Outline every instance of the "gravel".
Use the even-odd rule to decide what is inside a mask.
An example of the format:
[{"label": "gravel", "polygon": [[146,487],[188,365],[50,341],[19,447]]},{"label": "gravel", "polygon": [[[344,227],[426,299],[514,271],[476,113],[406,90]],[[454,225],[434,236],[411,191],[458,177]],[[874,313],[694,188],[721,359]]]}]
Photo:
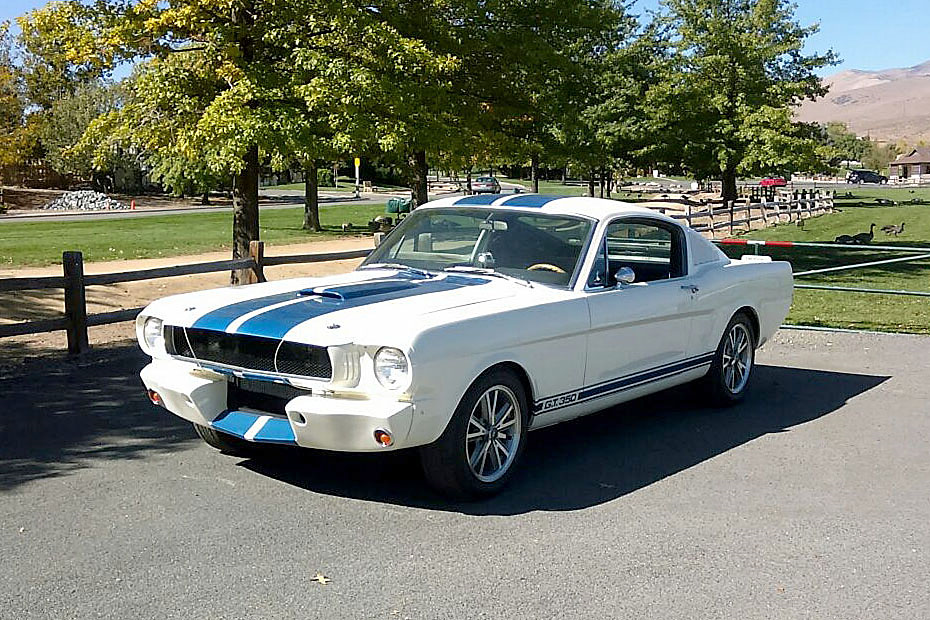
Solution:
[{"label": "gravel", "polygon": [[93,211],[116,210],[128,210],[129,206],[109,197],[105,194],[89,190],[81,190],[66,193],[43,206],[42,210],[65,211]]}]

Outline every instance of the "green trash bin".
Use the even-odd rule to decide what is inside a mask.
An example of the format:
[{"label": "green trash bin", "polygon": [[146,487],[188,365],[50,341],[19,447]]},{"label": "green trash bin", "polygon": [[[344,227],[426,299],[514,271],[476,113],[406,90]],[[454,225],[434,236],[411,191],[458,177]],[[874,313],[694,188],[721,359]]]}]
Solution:
[{"label": "green trash bin", "polygon": [[399,214],[410,213],[412,209],[413,200],[409,198],[401,198],[395,197],[388,200],[386,207],[386,212],[392,214]]}]

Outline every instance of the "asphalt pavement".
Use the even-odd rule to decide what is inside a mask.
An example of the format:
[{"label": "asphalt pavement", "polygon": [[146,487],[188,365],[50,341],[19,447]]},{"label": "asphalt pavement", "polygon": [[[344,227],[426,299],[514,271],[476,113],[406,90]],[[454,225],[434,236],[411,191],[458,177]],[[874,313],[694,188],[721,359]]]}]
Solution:
[{"label": "asphalt pavement", "polygon": [[761,350],[749,398],[728,411],[702,407],[693,388],[685,387],[531,434],[525,459],[511,486],[498,498],[471,504],[450,504],[426,490],[413,454],[351,455],[280,449],[248,460],[219,454],[196,439],[190,425],[148,404],[136,374],[145,358],[132,347],[91,355],[86,361],[30,362],[22,375],[0,378],[0,618],[31,618],[547,618],[930,619],[930,426],[930,337],[782,331]]}]

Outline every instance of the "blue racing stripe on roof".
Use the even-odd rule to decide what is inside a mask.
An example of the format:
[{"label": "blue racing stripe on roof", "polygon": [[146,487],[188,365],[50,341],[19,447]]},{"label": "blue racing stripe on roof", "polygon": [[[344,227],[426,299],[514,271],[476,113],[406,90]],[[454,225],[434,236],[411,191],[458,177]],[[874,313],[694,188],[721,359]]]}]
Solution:
[{"label": "blue racing stripe on roof", "polygon": [[541,207],[551,202],[566,197],[564,196],[556,196],[536,194],[529,194],[525,195],[519,195],[506,199],[501,206],[515,206],[537,208]]},{"label": "blue racing stripe on roof", "polygon": [[455,201],[456,205],[462,204],[463,205],[489,205],[501,197],[499,195],[491,194],[474,194],[476,195],[466,196]]}]

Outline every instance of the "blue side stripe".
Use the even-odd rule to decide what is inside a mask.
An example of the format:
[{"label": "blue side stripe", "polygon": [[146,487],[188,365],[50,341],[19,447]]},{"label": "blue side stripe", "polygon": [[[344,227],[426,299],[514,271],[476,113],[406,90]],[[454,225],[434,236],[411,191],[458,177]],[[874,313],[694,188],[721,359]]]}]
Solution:
[{"label": "blue side stripe", "polygon": [[315,296],[309,296],[303,301],[272,309],[246,320],[236,329],[236,333],[261,337],[282,338],[289,331],[301,323],[329,313],[376,303],[426,294],[453,290],[466,286],[485,284],[490,281],[484,278],[464,277],[451,277],[419,281],[412,287],[384,292],[373,291],[371,295],[350,297],[342,300]]},{"label": "blue side stripe", "polygon": [[459,205],[489,205],[502,196],[494,194],[475,194],[473,195],[464,197],[456,200],[454,204]]},{"label": "blue side stripe", "polygon": [[534,194],[528,194],[524,195],[517,195],[504,201],[501,206],[506,206],[510,207],[515,206],[537,208],[542,207],[550,202],[566,197],[564,196],[558,196]]},{"label": "blue side stripe", "polygon": [[711,363],[714,357],[715,353],[708,353],[675,363],[664,365],[615,379],[611,379],[600,383],[537,400],[533,407],[535,415],[542,412],[542,404],[553,399],[574,394],[578,395],[577,399],[568,400],[563,404],[545,409],[545,413],[572,405],[620,392],[644,384],[663,379]]},{"label": "blue side stripe", "polygon": [[582,389],[578,400],[586,400],[590,398],[621,390],[635,384],[642,383],[661,378],[666,375],[676,374],[681,371],[702,365],[712,360],[713,353],[694,360],[684,362],[619,379],[592,388]]}]

